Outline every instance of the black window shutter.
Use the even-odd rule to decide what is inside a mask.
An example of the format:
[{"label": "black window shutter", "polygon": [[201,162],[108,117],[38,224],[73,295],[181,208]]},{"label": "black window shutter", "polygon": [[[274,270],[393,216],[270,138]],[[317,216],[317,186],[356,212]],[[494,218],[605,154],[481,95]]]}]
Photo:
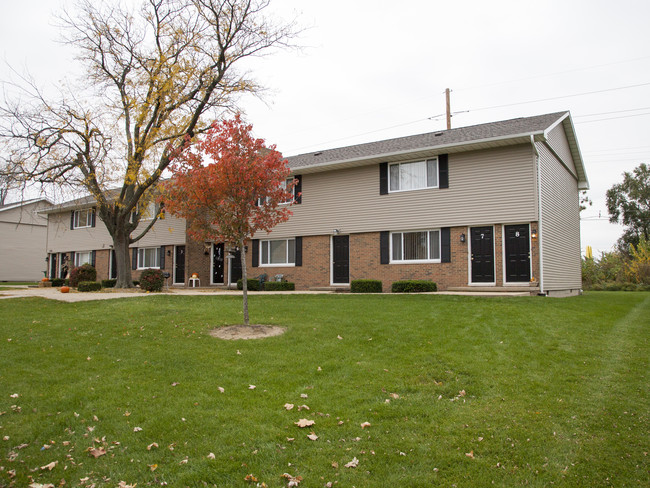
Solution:
[{"label": "black window shutter", "polygon": [[450,227],[446,227],[441,229],[441,262],[447,263],[451,262],[450,235]]},{"label": "black window shutter", "polygon": [[95,227],[96,225],[96,207],[93,207],[91,213],[91,227]]},{"label": "black window shutter", "polygon": [[380,192],[379,190],[380,195],[387,194],[388,192],[388,163],[380,163],[379,167],[380,173]]},{"label": "black window shutter", "polygon": [[75,268],[75,252],[73,251],[74,252],[70,252],[70,267],[69,265],[70,271],[74,266]]},{"label": "black window shutter", "polygon": [[135,270],[137,269],[137,261],[138,248],[136,247],[137,248],[132,248],[132,269]]},{"label": "black window shutter", "polygon": [[302,266],[302,237],[295,237],[295,266]]},{"label": "black window shutter", "polygon": [[90,263],[94,268],[96,265],[96,251],[94,250],[92,251],[91,252],[91,263]]},{"label": "black window shutter", "polygon": [[438,156],[439,183],[439,188],[449,188],[449,184],[448,161],[448,154],[442,154]]},{"label": "black window shutter", "polygon": [[160,269],[164,269],[165,267],[165,246],[161,246],[160,248],[159,255],[159,265]]},{"label": "black window shutter", "polygon": [[70,229],[73,230],[74,228],[74,222],[75,212],[73,209],[71,212]]},{"label": "black window shutter", "polygon": [[251,255],[252,263],[252,267],[258,267],[259,265],[259,239],[253,239],[252,242],[252,248]]},{"label": "black window shutter", "polygon": [[390,249],[389,244],[389,239],[390,235],[389,231],[381,231],[380,234],[380,264],[389,264],[390,259],[389,250]]},{"label": "black window shutter", "polygon": [[302,196],[302,176],[300,175],[295,175],[294,177],[297,181],[294,187],[295,203],[296,204],[301,204]]}]

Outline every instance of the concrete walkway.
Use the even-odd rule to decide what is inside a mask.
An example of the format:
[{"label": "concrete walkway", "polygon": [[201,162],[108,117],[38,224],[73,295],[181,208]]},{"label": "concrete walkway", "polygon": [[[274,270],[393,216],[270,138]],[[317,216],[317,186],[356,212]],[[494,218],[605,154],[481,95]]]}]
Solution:
[{"label": "concrete walkway", "polygon": [[[61,293],[59,288],[43,288],[15,287],[5,290],[0,285],[0,299],[38,297],[68,302],[74,302],[123,298],[140,298],[163,295],[200,296],[239,296],[243,293],[238,290],[231,290],[211,288],[174,288],[158,293],[150,293],[135,289],[131,291],[120,291],[78,292],[72,290],[68,293]],[[424,293],[434,295],[456,295],[492,297],[530,296],[526,293],[514,292],[452,292],[442,291],[440,292]],[[300,294],[306,295],[325,294],[338,294],[331,291],[285,291],[261,292],[249,291],[249,295],[276,295],[289,294],[293,295]]]}]

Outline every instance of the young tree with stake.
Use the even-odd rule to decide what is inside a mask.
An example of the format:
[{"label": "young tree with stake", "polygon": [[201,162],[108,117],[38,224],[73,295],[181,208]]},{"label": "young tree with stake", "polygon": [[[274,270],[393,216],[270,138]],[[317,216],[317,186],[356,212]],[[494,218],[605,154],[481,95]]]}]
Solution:
[{"label": "young tree with stake", "polygon": [[273,146],[265,146],[264,140],[254,138],[251,133],[252,126],[244,123],[238,114],[234,119],[214,123],[205,136],[190,144],[174,159],[170,167],[173,177],[162,185],[162,198],[168,212],[186,219],[189,237],[201,241],[225,242],[238,246],[241,251],[244,325],[249,325],[245,243],[258,231],[270,232],[274,226],[289,219],[292,213],[289,208],[293,201],[293,189],[295,182],[284,185],[291,172],[287,162]]}]

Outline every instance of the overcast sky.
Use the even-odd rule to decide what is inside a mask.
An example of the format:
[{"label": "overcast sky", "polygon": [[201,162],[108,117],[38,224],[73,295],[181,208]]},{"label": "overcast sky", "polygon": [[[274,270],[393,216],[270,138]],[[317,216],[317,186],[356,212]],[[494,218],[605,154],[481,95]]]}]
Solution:
[{"label": "overcast sky", "polygon": [[[311,151],[445,129],[445,88],[451,88],[452,128],[564,110],[571,111],[591,187],[589,194],[595,204],[582,213],[582,246],[591,245],[595,251],[610,251],[622,229],[607,222],[605,191],[641,162],[650,163],[650,3],[646,0],[549,0],[542,2],[496,0],[492,1],[376,0],[271,0],[271,13],[279,19],[295,19],[306,28],[299,40],[302,50],[276,53],[253,61],[247,66],[268,89],[263,101],[250,97],[241,102],[257,136],[275,144],[285,156]],[[41,85],[75,75],[69,49],[56,42],[57,32],[51,15],[62,3],[56,0],[3,1],[0,23],[0,56],[20,72],[28,70]],[[0,80],[11,76],[6,65],[1,65]]]}]

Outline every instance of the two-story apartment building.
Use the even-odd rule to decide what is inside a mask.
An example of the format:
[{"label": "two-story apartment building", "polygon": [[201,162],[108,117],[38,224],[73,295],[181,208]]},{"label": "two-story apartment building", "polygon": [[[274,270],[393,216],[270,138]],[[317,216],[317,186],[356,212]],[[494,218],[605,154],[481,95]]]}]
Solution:
[{"label": "two-story apartment building", "polygon": [[300,183],[300,202],[292,207],[293,216],[270,233],[256,235],[248,255],[249,276],[281,274],[299,289],[348,285],[352,279],[382,279],[386,291],[396,279],[428,279],[437,282],[440,290],[456,287],[530,287],[531,280],[541,292],[551,295],[576,294],[581,288],[579,209],[579,191],[589,187],[570,114],[561,112],[454,129],[299,155],[289,158],[290,167]]},{"label": "two-story apartment building", "polygon": [[[66,278],[72,268],[87,263],[93,265],[97,270],[98,280],[116,278],[116,265],[112,239],[106,228],[97,217],[94,197],[84,197],[53,206],[41,213],[47,214],[47,239],[45,245],[48,263],[48,277],[53,278]],[[149,268],[160,268],[170,273],[170,284],[182,284],[186,282],[185,260],[186,246],[186,226],[184,220],[165,215],[165,218],[158,220],[144,237],[130,247],[132,266],[132,279],[138,279],[142,270]],[[149,224],[158,211],[154,203],[151,203],[143,214],[134,235],[141,233]]]},{"label": "two-story apartment building", "polygon": [[[576,294],[581,287],[579,191],[589,187],[571,118],[568,111],[441,131],[304,154],[288,158],[297,185],[292,217],[268,233],[258,233],[248,245],[247,271],[250,278],[265,274],[272,280],[277,274],[296,283],[296,289],[347,287],[353,279],[380,279],[388,292],[392,282],[404,279],[428,279],[436,282],[441,290],[456,288],[523,289],[554,295]],[[142,269],[157,266],[172,273],[172,284],[187,285],[189,277],[196,272],[202,286],[226,286],[240,278],[239,254],[224,243],[196,242],[187,239],[185,221],[169,216],[157,222],[146,236],[131,248],[134,280]],[[100,279],[114,276],[110,237],[102,224],[96,222],[92,199],[86,197],[49,209],[47,246],[50,276],[64,276],[71,266],[89,262],[95,265]]]}]

